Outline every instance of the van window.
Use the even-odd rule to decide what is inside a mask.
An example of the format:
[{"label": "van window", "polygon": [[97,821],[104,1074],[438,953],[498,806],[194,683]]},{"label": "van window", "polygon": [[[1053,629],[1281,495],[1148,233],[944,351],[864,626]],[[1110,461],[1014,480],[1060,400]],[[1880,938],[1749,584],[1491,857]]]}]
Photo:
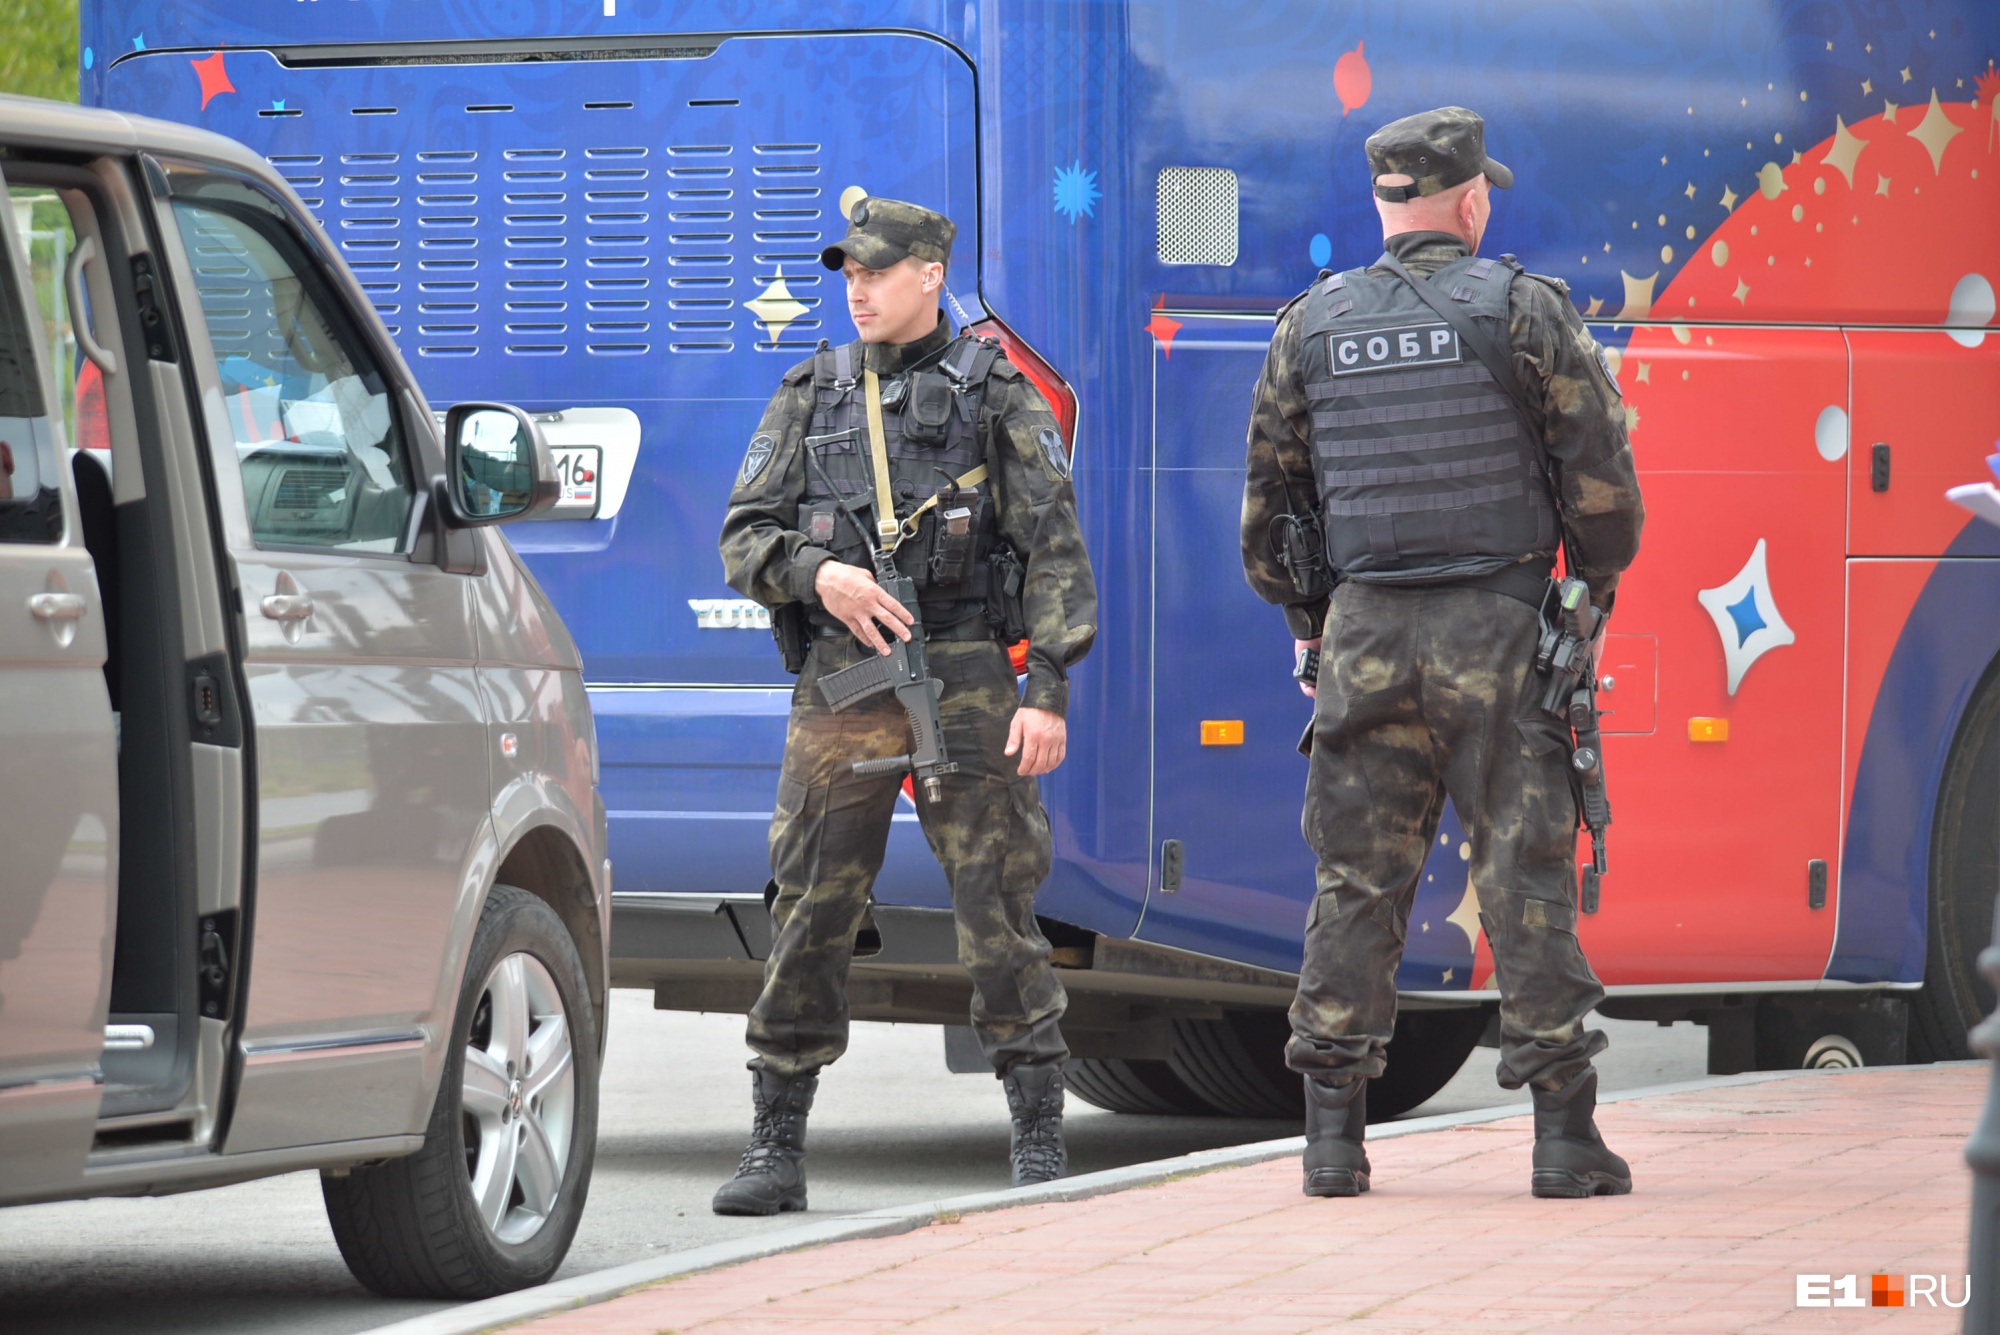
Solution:
[{"label": "van window", "polygon": [[387,383],[302,247],[267,204],[232,198],[249,190],[233,187],[177,199],[174,206],[204,312],[238,456],[253,535],[260,546],[317,547],[392,554],[403,549],[413,497],[407,451]]},{"label": "van window", "polygon": [[41,323],[21,297],[17,283],[14,256],[0,252],[0,543],[53,543],[61,541],[64,528],[55,433],[46,416],[34,347],[43,339]]}]

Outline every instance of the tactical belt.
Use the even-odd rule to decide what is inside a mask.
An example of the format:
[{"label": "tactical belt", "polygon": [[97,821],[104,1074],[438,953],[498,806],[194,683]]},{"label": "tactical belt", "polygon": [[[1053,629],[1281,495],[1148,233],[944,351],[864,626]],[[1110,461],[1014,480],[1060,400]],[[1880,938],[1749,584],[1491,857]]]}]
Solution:
[{"label": "tactical belt", "polygon": [[1553,558],[1545,558],[1514,563],[1483,575],[1429,579],[1419,581],[1372,578],[1365,576],[1341,575],[1339,582],[1365,584],[1377,587],[1423,589],[1466,588],[1487,590],[1512,597],[1539,611],[1553,571]]}]

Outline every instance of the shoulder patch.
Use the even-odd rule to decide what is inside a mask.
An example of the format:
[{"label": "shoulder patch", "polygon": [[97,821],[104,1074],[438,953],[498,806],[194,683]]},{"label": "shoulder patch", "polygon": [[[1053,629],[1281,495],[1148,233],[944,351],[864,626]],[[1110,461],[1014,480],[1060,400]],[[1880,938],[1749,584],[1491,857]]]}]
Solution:
[{"label": "shoulder patch", "polygon": [[737,486],[746,486],[756,481],[765,470],[775,450],[775,439],[768,433],[759,432],[751,439],[742,463],[737,481]]},{"label": "shoulder patch", "polygon": [[1062,480],[1068,481],[1071,475],[1069,458],[1059,433],[1055,428],[1045,426],[1036,431],[1036,442],[1051,470]]},{"label": "shoulder patch", "polygon": [[1622,388],[1611,363],[1607,349],[1593,338],[1592,343],[1598,365],[1618,398],[1622,400]]}]

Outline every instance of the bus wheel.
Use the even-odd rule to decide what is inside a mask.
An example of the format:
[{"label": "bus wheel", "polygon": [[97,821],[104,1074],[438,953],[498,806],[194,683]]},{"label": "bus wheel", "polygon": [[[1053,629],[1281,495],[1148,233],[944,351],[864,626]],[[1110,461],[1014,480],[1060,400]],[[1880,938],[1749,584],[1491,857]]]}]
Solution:
[{"label": "bus wheel", "polygon": [[1486,1006],[1438,1010],[1403,1010],[1398,1017],[1394,1039],[1389,1047],[1385,1074],[1375,1081],[1368,1095],[1370,1122],[1382,1121],[1401,1116],[1431,1099],[1462,1069],[1473,1054],[1492,1014]]},{"label": "bus wheel", "polygon": [[[1080,1060],[1069,1063],[1070,1088],[1087,1102],[1118,1112],[1298,1120],[1303,1114],[1300,1077],[1285,1066],[1284,1049],[1290,1034],[1289,1019],[1283,1011],[1242,1011],[1213,1020],[1175,1020],[1169,1061]],[[1369,1095],[1370,1121],[1383,1121],[1403,1114],[1427,1101],[1456,1074],[1472,1053],[1486,1024],[1486,1008],[1404,1011],[1399,1015],[1385,1075],[1373,1082]]]},{"label": "bus wheel", "polygon": [[1165,1060],[1073,1059],[1066,1064],[1065,1075],[1068,1091],[1094,1106],[1113,1112],[1140,1115],[1214,1115],[1215,1109],[1183,1083]]},{"label": "bus wheel", "polygon": [[1992,939],[1995,885],[2000,883],[2000,767],[2000,668],[1990,669],[1954,740],[1940,788],[1932,845],[1925,985],[1910,1001],[1909,1056],[1912,1061],[1962,1060],[1969,1056],[1967,1032],[1994,1009],[1994,992],[1976,970],[1977,955]]},{"label": "bus wheel", "polygon": [[[1301,1118],[1304,1113],[1299,1075],[1285,1066],[1284,1049],[1291,1032],[1288,1015],[1280,1011],[1232,1012],[1220,1021],[1176,1021],[1172,1067],[1220,1112],[1239,1117]],[[1465,1065],[1485,1028],[1489,1012],[1483,1006],[1448,1010],[1402,1010],[1398,1016],[1384,1075],[1374,1080],[1368,1093],[1368,1120],[1379,1123],[1402,1115],[1431,1099]]]}]

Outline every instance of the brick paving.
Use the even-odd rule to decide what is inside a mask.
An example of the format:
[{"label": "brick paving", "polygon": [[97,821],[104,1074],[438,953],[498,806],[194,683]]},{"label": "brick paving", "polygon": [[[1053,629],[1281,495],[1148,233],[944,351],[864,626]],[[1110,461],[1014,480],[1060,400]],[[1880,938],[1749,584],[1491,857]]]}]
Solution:
[{"label": "brick paving", "polygon": [[1607,1140],[1634,1164],[1635,1194],[1587,1201],[1536,1201],[1527,1190],[1532,1125],[1526,1117],[1413,1135],[1371,1144],[1374,1190],[1357,1200],[1305,1199],[1295,1158],[1227,1169],[1093,1199],[993,1211],[887,1238],[839,1243],[692,1275],[510,1329],[529,1335],[977,1335],[983,1331],[1047,1335],[1251,1335],[1584,1332],[1593,1335],[1762,1335],[1766,1332],[1957,1332],[1959,1313],[1940,1307],[1797,1309],[1796,1274],[1856,1275],[1865,1301],[1872,1273],[1944,1275],[1951,1298],[1964,1300],[1970,1179],[1961,1151],[1986,1095],[1986,1068],[1963,1065],[1835,1073],[1623,1101],[1599,1110]]}]

